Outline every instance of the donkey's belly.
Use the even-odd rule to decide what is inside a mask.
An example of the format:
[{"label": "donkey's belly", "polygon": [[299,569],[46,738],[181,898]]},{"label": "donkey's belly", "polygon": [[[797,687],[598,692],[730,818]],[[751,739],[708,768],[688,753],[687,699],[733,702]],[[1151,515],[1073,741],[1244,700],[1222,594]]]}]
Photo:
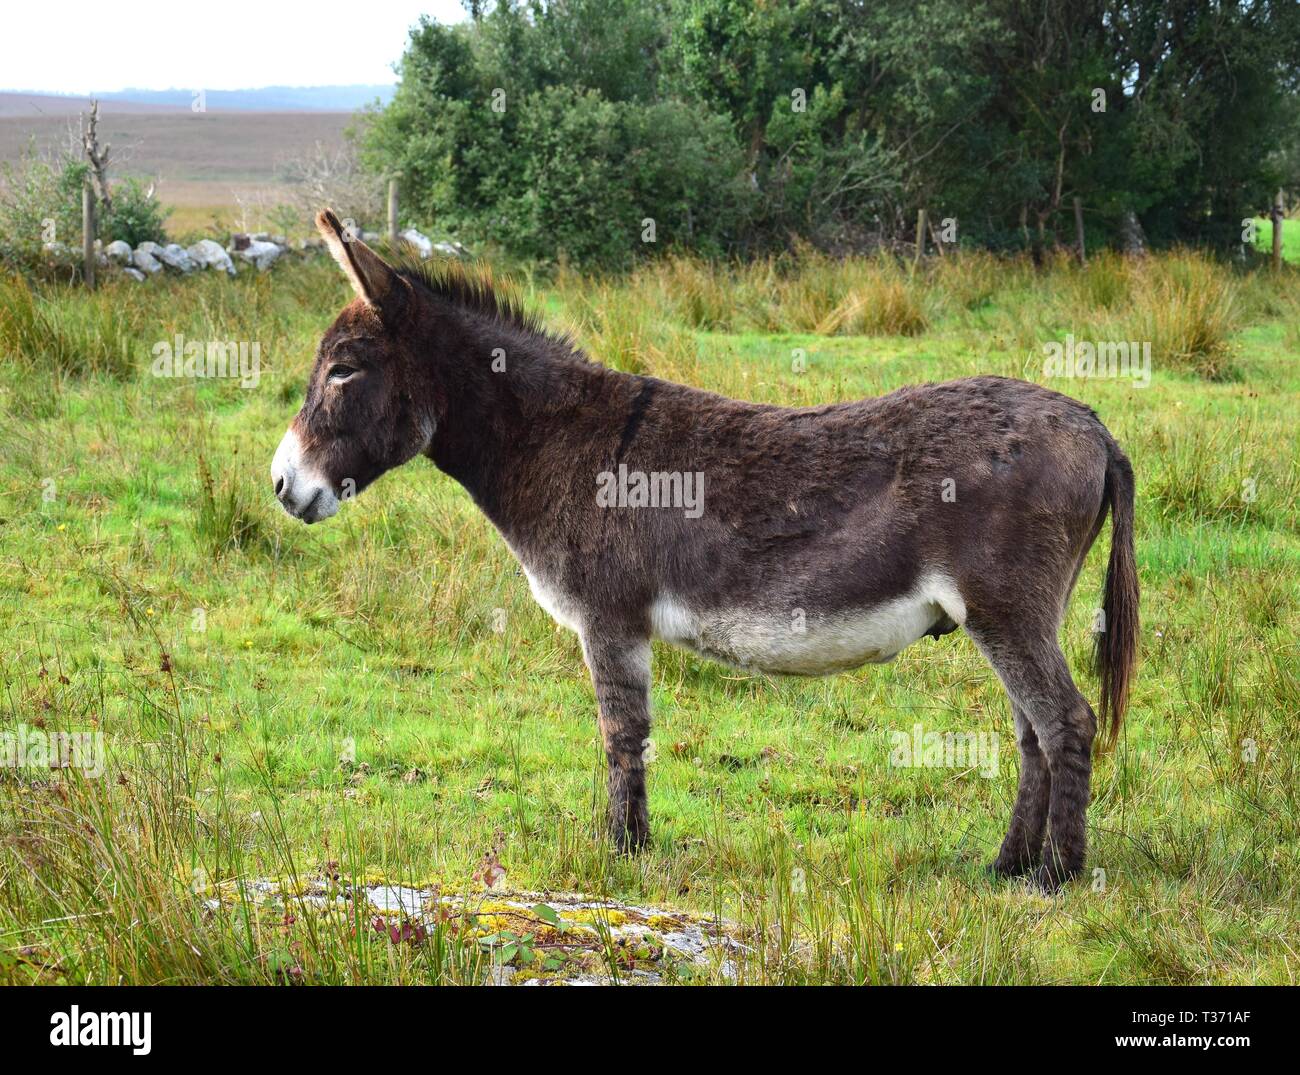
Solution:
[{"label": "donkey's belly", "polygon": [[651,629],[655,637],[732,665],[784,674],[823,675],[893,659],[903,648],[934,629],[945,630],[965,620],[965,606],[953,583],[944,576],[934,574],[924,577],[910,593],[869,608],[849,608],[825,612],[795,607],[785,610],[754,608],[694,611],[686,601],[662,595],[651,608]]}]

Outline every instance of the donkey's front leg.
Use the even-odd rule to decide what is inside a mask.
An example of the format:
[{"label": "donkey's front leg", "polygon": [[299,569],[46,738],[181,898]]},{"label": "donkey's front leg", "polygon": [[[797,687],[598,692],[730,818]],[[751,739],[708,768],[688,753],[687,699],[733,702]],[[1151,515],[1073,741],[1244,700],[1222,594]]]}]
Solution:
[{"label": "donkey's front leg", "polygon": [[608,821],[611,838],[620,852],[636,852],[648,840],[649,826],[646,796],[644,754],[649,733],[650,646],[648,640],[591,628],[582,632],[583,651],[593,682],[599,707],[599,721],[608,763]]}]

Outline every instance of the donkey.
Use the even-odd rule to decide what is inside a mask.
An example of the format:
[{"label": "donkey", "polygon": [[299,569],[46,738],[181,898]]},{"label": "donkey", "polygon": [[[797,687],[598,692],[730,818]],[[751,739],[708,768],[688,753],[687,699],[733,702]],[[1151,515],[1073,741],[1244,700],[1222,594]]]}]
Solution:
[{"label": "donkey", "polygon": [[458,269],[390,265],[325,210],[316,223],[356,293],[321,340],[301,409],[280,443],[271,468],[275,494],[287,512],[309,524],[332,516],[343,498],[420,454],[463,485],[520,561],[535,599],[557,622],[577,632],[594,687],[607,761],[610,835],[619,851],[638,851],[649,834],[644,757],[650,725],[650,639],[659,639],[743,669],[815,676],[888,660],[917,639],[964,629],[999,676],[1009,696],[1022,765],[1010,826],[992,868],[999,877],[1024,876],[1051,892],[1082,870],[1096,715],[1074,683],[1057,640],[1069,597],[1109,511],[1113,528],[1097,647],[1102,743],[1113,743],[1125,712],[1136,653],[1139,597],[1134,555],[1134,480],[1129,461],[1092,409],[1026,381],[987,376],[909,387],[863,401],[799,408],[755,404],[600,366],[564,338],[551,336],[485,279]]}]

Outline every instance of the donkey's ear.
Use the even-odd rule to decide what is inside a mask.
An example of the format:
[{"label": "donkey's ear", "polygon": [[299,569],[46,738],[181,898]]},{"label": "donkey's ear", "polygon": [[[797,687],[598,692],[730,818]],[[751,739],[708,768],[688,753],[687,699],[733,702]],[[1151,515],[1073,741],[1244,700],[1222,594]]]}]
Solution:
[{"label": "donkey's ear", "polygon": [[335,260],[348,276],[357,295],[371,307],[382,308],[386,299],[391,299],[402,284],[401,278],[389,264],[362,241],[351,226],[345,227],[331,209],[325,209],[319,213],[316,219],[317,226]]}]

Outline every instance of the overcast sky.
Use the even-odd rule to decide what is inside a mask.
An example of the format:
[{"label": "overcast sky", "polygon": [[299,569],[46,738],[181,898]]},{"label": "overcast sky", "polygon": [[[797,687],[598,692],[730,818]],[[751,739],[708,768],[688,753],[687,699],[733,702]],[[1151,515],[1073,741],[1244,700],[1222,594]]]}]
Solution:
[{"label": "overcast sky", "polygon": [[281,0],[104,0],[6,0],[0,20],[4,41],[0,63],[0,89],[77,94],[111,92],[130,87],[149,89],[237,89],[279,85],[297,86],[393,83],[392,66],[402,55],[409,29],[423,12],[443,23],[466,18],[459,0],[366,0],[353,4],[288,3]]}]

